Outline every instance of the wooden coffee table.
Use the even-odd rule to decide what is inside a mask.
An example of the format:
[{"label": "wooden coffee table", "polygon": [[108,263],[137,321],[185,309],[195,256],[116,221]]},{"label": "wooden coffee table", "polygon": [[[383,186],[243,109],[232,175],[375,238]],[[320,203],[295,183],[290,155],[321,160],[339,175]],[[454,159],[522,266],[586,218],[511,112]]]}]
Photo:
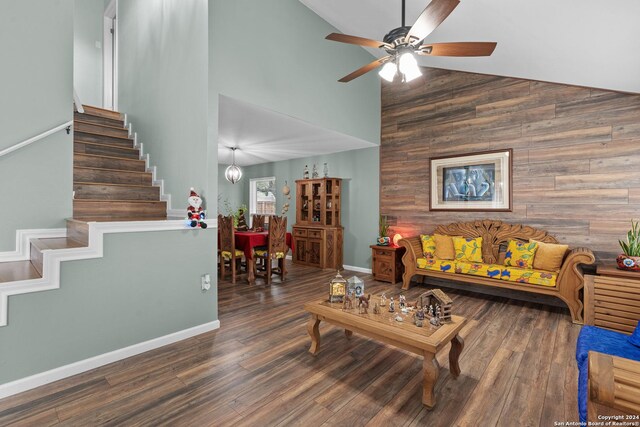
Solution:
[{"label": "wooden coffee table", "polygon": [[[451,346],[449,354],[449,369],[455,379],[460,373],[459,358],[464,346],[464,342],[458,334],[467,319],[457,316],[452,316],[452,321],[435,328],[426,321],[423,327],[414,326],[412,313],[407,314],[388,312],[388,307],[381,307],[381,314],[373,314],[373,310],[369,307],[369,314],[359,314],[358,309],[342,310],[342,304],[325,301],[306,303],[305,308],[311,315],[308,325],[308,332],[312,341],[309,352],[315,355],[319,352],[320,340],[319,326],[321,321],[325,321],[345,329],[345,335],[349,338],[355,332],[377,340],[423,356],[423,390],[422,403],[430,410],[435,404],[434,387],[437,381],[440,368],[436,358],[436,353],[450,342]],[[399,314],[406,319],[402,322],[393,320]]]}]

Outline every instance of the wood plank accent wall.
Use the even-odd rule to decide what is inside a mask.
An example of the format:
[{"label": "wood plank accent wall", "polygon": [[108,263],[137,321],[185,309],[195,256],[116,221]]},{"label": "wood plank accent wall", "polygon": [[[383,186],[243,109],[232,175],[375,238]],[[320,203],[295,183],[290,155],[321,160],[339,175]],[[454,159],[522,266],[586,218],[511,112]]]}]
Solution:
[{"label": "wood plank accent wall", "polygon": [[[408,235],[432,231],[437,224],[468,220],[489,218],[525,224],[545,229],[573,247],[582,246],[591,248],[600,259],[607,259],[620,252],[617,240],[624,237],[632,219],[640,219],[640,96],[565,85],[445,70],[423,68],[424,77],[408,84],[382,82],[382,128],[380,156],[380,213],[389,216],[393,231]],[[438,156],[462,154],[513,147],[514,152],[513,191],[513,213],[494,213],[429,212],[429,158]]]}]

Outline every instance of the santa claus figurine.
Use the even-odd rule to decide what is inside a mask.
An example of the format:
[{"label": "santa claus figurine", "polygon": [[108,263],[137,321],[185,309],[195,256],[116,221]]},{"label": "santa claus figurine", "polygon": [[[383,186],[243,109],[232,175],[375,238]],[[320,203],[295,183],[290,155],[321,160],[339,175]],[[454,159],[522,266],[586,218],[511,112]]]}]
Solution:
[{"label": "santa claus figurine", "polygon": [[195,228],[199,228],[206,229],[207,225],[205,221],[205,211],[201,208],[202,200],[200,196],[195,192],[194,188],[190,188],[190,195],[188,199],[189,207],[188,205],[187,211],[188,223],[190,227]]}]

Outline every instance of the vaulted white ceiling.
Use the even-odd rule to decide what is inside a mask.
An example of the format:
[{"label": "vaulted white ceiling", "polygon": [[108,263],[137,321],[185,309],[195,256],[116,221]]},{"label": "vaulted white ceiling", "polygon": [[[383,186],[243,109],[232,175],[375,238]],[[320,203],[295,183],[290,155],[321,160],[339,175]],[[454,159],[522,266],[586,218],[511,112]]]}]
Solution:
[{"label": "vaulted white ceiling", "polygon": [[219,96],[218,164],[232,164],[232,153],[229,147],[238,147],[236,154],[236,163],[241,166],[247,166],[257,164],[333,153],[363,148],[375,147],[375,144],[314,125],[299,119],[225,96]]},{"label": "vaulted white ceiling", "polygon": [[[498,44],[493,56],[486,58],[420,58],[420,65],[456,70],[466,71],[640,93],[640,0],[462,0],[457,9],[425,40],[433,42],[474,41],[494,41]],[[388,31],[401,25],[401,0],[299,0],[343,33],[381,40]],[[407,0],[407,25],[413,24],[429,0]],[[327,41],[336,45],[335,49],[358,49],[359,47]],[[354,70],[340,69],[335,72],[341,77]],[[377,56],[382,56],[382,51],[367,49]]]}]

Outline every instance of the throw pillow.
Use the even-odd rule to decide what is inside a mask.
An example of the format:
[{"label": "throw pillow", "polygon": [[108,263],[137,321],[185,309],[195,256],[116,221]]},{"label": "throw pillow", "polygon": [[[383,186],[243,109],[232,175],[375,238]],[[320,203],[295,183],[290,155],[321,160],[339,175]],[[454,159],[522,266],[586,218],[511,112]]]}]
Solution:
[{"label": "throw pillow", "polygon": [[566,253],[568,249],[568,245],[545,243],[530,239],[530,242],[538,244],[538,248],[534,257],[533,268],[551,271],[559,271],[561,267]]},{"label": "throw pillow", "polygon": [[422,248],[424,257],[428,259],[435,257],[436,247],[436,243],[434,237],[430,235],[420,235],[420,239],[422,244]]},{"label": "throw pillow", "polygon": [[435,254],[437,259],[446,260],[454,260],[455,256],[455,251],[452,238],[451,236],[445,235],[434,234],[433,237],[435,241],[436,245]]},{"label": "throw pillow", "polygon": [[537,243],[533,243],[523,242],[515,240],[511,240],[508,245],[505,257],[504,264],[507,266],[512,266],[522,268],[532,268],[533,266],[534,257],[538,248]]},{"label": "throw pillow", "polygon": [[483,263],[482,254],[482,237],[472,238],[452,237],[455,251],[455,259],[459,261],[467,261],[475,263]]}]

